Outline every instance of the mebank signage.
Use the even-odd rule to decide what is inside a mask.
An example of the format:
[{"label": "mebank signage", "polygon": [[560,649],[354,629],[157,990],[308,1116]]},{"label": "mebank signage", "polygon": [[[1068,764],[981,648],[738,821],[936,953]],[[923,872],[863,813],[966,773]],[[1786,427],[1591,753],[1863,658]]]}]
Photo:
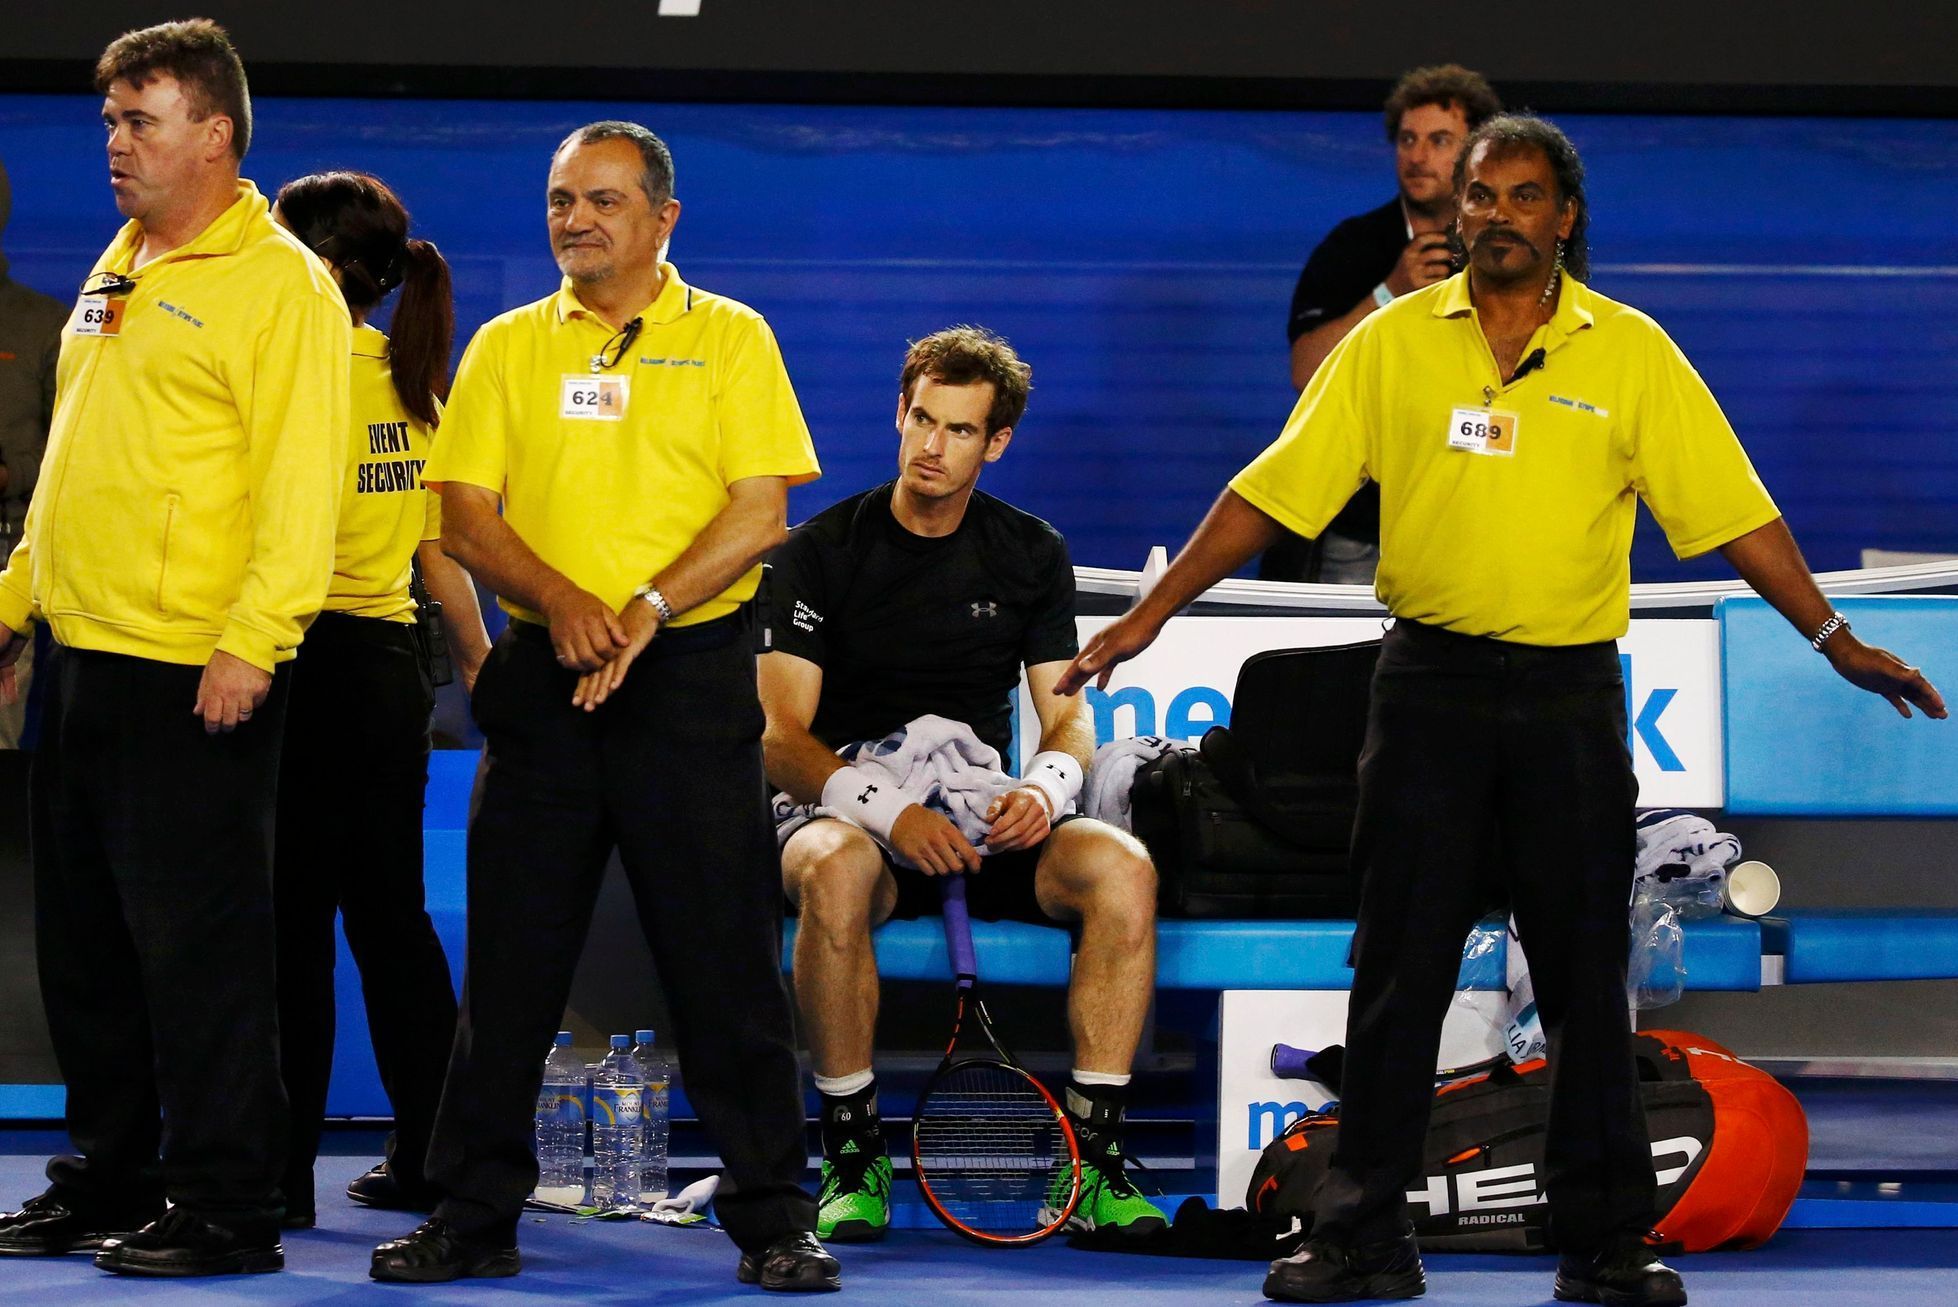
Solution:
[{"label": "mebank signage", "polygon": [[[1238,669],[1253,654],[1272,649],[1353,643],[1379,637],[1382,619],[1372,617],[1199,617],[1174,618],[1151,649],[1119,668],[1105,691],[1091,686],[1085,691],[1099,744],[1142,734],[1196,740],[1213,725],[1228,724]],[[1719,625],[1713,619],[1635,620],[1619,644],[1627,691],[1627,731],[1640,783],[1640,806],[1721,807],[1725,800],[1721,742]],[[1020,757],[1037,752],[1037,719],[1024,710],[1020,718]],[[1088,616],[1077,621],[1083,642],[1114,619]]]}]

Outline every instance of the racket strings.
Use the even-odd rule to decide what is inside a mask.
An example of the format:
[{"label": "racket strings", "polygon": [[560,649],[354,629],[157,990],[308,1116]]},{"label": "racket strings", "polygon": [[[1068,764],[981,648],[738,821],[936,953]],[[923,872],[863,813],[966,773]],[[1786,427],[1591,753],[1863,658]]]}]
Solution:
[{"label": "racket strings", "polygon": [[974,1232],[999,1236],[1026,1235],[1056,1224],[1078,1181],[1066,1129],[1050,1099],[1023,1073],[999,1064],[968,1063],[953,1067],[936,1080],[919,1105],[914,1129],[915,1160],[922,1182],[950,1219]]}]

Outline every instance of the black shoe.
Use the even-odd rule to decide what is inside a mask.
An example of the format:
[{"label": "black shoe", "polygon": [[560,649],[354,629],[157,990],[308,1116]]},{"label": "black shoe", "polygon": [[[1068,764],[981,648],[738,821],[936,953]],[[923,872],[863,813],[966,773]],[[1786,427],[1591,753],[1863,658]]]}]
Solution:
[{"label": "black shoe", "polygon": [[317,1223],[317,1212],[311,1209],[303,1210],[287,1208],[280,1220],[280,1228],[288,1230],[313,1229]]},{"label": "black shoe", "polygon": [[107,1217],[95,1212],[81,1210],[49,1191],[26,1201],[19,1211],[0,1215],[0,1256],[58,1256],[78,1252],[96,1252],[106,1239],[139,1229],[159,1214],[156,1210],[118,1217]]},{"label": "black shoe", "polygon": [[1273,1261],[1262,1288],[1265,1296],[1276,1301],[1322,1303],[1377,1299],[1402,1299],[1420,1297],[1425,1291],[1425,1279],[1416,1241],[1411,1233],[1400,1238],[1351,1247],[1326,1239],[1310,1239],[1298,1254]]},{"label": "black shoe", "polygon": [[1568,1253],[1561,1257],[1553,1292],[1558,1300],[1608,1304],[1614,1307],[1681,1307],[1689,1301],[1680,1276],[1643,1243],[1625,1243],[1591,1255]]},{"label": "black shoe", "polygon": [[758,1253],[743,1253],[737,1268],[737,1279],[743,1284],[758,1284],[766,1290],[816,1292],[840,1290],[840,1264],[823,1247],[813,1233],[805,1231],[782,1237]]},{"label": "black shoe", "polygon": [[182,1207],[175,1207],[137,1232],[105,1240],[93,1261],[100,1270],[137,1276],[190,1277],[282,1271],[285,1260],[276,1227],[271,1224],[239,1230],[218,1226]]},{"label": "black shoe", "polygon": [[389,1162],[383,1161],[349,1182],[346,1192],[350,1199],[370,1207],[392,1210],[431,1212],[439,1200],[440,1194],[430,1185],[404,1183],[394,1173]]},{"label": "black shoe", "polygon": [[440,1217],[433,1217],[405,1236],[379,1245],[374,1251],[369,1273],[372,1279],[395,1282],[426,1283],[450,1281],[462,1278],[490,1278],[514,1276],[521,1270],[521,1259],[513,1241],[507,1244],[458,1232]]}]

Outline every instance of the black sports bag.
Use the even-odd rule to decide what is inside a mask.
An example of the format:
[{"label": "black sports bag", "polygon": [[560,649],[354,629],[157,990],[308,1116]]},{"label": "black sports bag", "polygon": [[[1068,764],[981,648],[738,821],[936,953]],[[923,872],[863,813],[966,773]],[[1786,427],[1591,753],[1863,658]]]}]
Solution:
[{"label": "black sports bag", "polygon": [[[1634,1039],[1658,1189],[1656,1232],[1660,1242],[1691,1252],[1754,1247],[1768,1240],[1787,1216],[1801,1183],[1808,1152],[1807,1123],[1801,1105],[1783,1085],[1712,1041],[1686,1032],[1648,1031]],[[1545,1129],[1549,1110],[1549,1075],[1542,1059],[1446,1083],[1436,1090],[1421,1174],[1410,1187],[1408,1213],[1424,1250],[1536,1252],[1547,1249],[1547,1207],[1542,1191]],[[1311,1221],[1312,1199],[1338,1142],[1338,1114],[1313,1112],[1293,1123],[1263,1151],[1247,1190],[1247,1207],[1257,1215]]]}]

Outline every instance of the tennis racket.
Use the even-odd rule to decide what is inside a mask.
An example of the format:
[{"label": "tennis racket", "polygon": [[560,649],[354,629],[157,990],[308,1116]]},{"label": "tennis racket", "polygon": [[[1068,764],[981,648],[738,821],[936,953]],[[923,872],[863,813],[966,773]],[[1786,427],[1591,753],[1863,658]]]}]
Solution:
[{"label": "tennis racket", "polygon": [[[1033,1244],[1066,1225],[1079,1200],[1083,1178],[1078,1143],[1058,1101],[1037,1079],[1020,1067],[998,1038],[979,992],[963,875],[944,877],[944,921],[948,951],[956,981],[954,1027],[944,1057],[923,1092],[914,1117],[912,1147],[913,1171],[928,1206],[948,1228],[976,1242],[997,1247]],[[959,1048],[970,1025],[984,1038],[968,1051]]]}]

